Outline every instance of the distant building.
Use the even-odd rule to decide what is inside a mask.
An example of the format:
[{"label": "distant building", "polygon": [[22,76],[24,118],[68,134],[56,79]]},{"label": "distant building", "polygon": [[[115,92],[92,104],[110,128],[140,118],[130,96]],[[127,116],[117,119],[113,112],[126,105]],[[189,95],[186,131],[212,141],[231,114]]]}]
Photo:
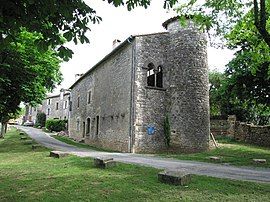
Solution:
[{"label": "distant building", "polygon": [[[84,139],[85,143],[124,152],[155,152],[165,148],[164,124],[165,117],[169,116],[171,131],[171,147],[175,150],[189,152],[206,151],[209,147],[209,133],[210,129],[209,110],[208,77],[207,52],[207,43],[205,35],[196,29],[190,19],[187,27],[181,27],[177,17],[166,20],[163,25],[169,32],[132,36],[117,46],[105,57],[75,82],[71,87],[70,100],[69,133],[70,137],[80,141]],[[56,106],[55,101],[51,100],[52,106]]]},{"label": "distant building", "polygon": [[39,105],[34,107],[28,104],[25,105],[25,109],[26,109],[24,118],[24,122],[28,121],[36,123],[36,119],[37,115],[38,112],[42,112],[46,114],[46,119],[64,119],[68,120],[69,112],[69,100],[70,92],[66,90],[62,89],[61,88],[60,94],[51,96],[48,96],[42,103],[42,105]]}]

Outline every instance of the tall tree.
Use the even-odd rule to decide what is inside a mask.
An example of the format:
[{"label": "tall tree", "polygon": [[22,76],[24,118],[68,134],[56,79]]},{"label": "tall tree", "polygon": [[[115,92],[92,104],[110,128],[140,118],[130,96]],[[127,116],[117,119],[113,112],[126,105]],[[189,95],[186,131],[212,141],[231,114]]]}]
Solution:
[{"label": "tall tree", "polygon": [[59,83],[62,79],[60,71],[60,60],[51,48],[44,52],[39,50],[36,46],[36,41],[42,39],[42,35],[38,33],[32,33],[28,32],[23,28],[20,33],[16,36],[16,43],[14,42],[9,43],[2,51],[3,55],[0,65],[0,76],[1,74],[0,83],[0,120],[3,126],[5,125],[9,118],[13,116],[18,112],[20,102],[33,102],[32,105],[41,101],[47,92],[53,89],[55,85]]}]

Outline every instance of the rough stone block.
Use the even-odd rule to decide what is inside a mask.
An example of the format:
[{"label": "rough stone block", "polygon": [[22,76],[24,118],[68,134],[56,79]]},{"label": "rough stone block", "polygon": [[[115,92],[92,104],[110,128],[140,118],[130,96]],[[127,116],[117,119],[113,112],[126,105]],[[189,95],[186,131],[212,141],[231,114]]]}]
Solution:
[{"label": "rough stone block", "polygon": [[32,145],[32,150],[34,150],[38,148],[41,148],[41,145],[37,144],[33,144],[35,145]]},{"label": "rough stone block", "polygon": [[221,158],[216,156],[212,156],[208,158],[210,159],[210,160],[214,162],[221,162]]},{"label": "rough stone block", "polygon": [[94,166],[100,168],[104,168],[102,169],[106,168],[113,167],[117,164],[115,163],[117,162],[113,161],[113,158],[103,158],[97,157],[99,158],[95,158],[94,161]]},{"label": "rough stone block", "polygon": [[23,140],[27,140],[27,137],[22,137],[19,139]]},{"label": "rough stone block", "polygon": [[50,153],[50,157],[59,158],[61,158],[66,156],[69,154],[67,152],[57,151],[51,151]]},{"label": "rough stone block", "polygon": [[27,140],[23,143],[26,145],[30,145],[34,142],[31,140]]},{"label": "rough stone block", "polygon": [[266,159],[253,159],[253,162],[258,164],[262,164],[266,163]]},{"label": "rough stone block", "polygon": [[21,135],[21,136],[26,134],[24,132],[20,132],[19,135]]},{"label": "rough stone block", "polygon": [[163,171],[159,173],[158,174],[158,180],[163,183],[175,185],[179,185],[184,186],[190,183],[191,181],[191,174],[185,173],[186,172],[174,171]]}]

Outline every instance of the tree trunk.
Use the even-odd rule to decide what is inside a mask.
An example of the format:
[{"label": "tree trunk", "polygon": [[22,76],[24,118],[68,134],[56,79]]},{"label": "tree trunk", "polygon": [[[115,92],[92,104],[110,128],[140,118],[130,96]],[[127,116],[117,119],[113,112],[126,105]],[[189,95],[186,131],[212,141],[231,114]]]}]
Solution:
[{"label": "tree trunk", "polygon": [[0,138],[4,138],[4,135],[5,127],[3,122],[1,122],[1,129],[0,134]]}]

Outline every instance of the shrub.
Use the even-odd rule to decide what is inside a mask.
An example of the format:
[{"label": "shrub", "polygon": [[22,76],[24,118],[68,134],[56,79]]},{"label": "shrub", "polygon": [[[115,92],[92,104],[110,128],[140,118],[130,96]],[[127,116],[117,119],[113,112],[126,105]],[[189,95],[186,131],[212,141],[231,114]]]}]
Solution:
[{"label": "shrub", "polygon": [[167,147],[170,147],[171,134],[170,125],[169,119],[168,115],[166,115],[164,123],[164,133],[165,143]]},{"label": "shrub", "polygon": [[46,122],[46,114],[42,112],[38,112],[37,115],[36,124],[35,122],[35,127],[44,127]]},{"label": "shrub", "polygon": [[60,132],[61,131],[66,130],[66,122],[67,122],[66,120],[50,119],[46,121],[46,128],[50,131]]}]

